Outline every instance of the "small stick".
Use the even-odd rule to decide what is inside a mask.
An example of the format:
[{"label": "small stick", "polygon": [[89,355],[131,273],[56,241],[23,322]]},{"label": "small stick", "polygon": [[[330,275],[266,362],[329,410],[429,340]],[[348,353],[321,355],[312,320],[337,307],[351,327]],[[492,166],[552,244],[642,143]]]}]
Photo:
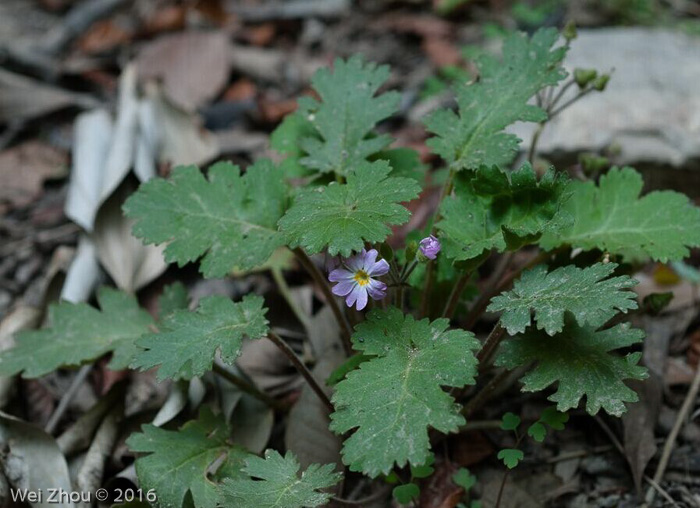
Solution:
[{"label": "small stick", "polygon": [[668,436],[662,452],[661,458],[658,465],[651,483],[652,487],[648,488],[645,498],[645,504],[650,505],[653,503],[655,495],[654,483],[660,484],[666,469],[675,444],[676,439],[682,428],[687,416],[694,404],[700,389],[700,363],[696,368],[695,376],[674,423],[672,430]]},{"label": "small stick", "polygon": [[348,357],[352,355],[351,330],[349,325],[342,311],[325,278],[318,268],[308,256],[301,248],[297,247],[293,251],[295,255],[301,264],[317,283],[324,295],[327,303],[330,307],[341,329],[341,334],[345,350]]},{"label": "small stick", "polygon": [[71,384],[60,400],[58,405],[46,424],[44,430],[49,434],[53,434],[53,433],[68,407],[92,369],[92,363],[81,367],[80,369],[72,381]]},{"label": "small stick", "polygon": [[292,349],[283,339],[273,332],[269,332],[268,337],[288,358],[299,372],[305,379],[319,398],[329,410],[329,411],[334,413],[335,409],[327,395],[318,383],[311,372],[303,363]]},{"label": "small stick", "polygon": [[252,396],[274,409],[285,411],[288,409],[287,405],[275,399],[264,393],[257,388],[229,370],[217,362],[215,362],[212,367],[212,371],[240,389],[244,392]]}]

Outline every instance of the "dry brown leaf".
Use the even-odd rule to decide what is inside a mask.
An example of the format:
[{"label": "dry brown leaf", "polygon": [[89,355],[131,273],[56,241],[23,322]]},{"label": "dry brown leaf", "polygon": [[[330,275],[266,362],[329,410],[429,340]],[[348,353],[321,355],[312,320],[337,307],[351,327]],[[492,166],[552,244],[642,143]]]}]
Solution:
[{"label": "dry brown leaf", "polygon": [[226,84],[230,69],[230,49],[227,35],[222,32],[196,32],[192,31],[163,36],[143,48],[136,60],[139,75],[144,81],[153,79],[162,81],[166,95],[178,106],[188,111],[193,111],[208,101],[216,97]]},{"label": "dry brown leaf", "polygon": [[642,481],[646,467],[654,456],[657,449],[654,432],[661,406],[662,388],[660,379],[652,372],[649,379],[642,382],[634,380],[628,383],[633,390],[638,393],[640,399],[637,403],[628,405],[628,410],[622,417],[624,432],[624,445],[625,455],[631,469],[637,493],[641,495]]},{"label": "dry brown leaf", "polygon": [[170,5],[155,10],[152,14],[145,22],[144,30],[146,33],[153,34],[161,32],[180,30],[185,27],[186,17],[187,11],[185,7],[180,5]]},{"label": "dry brown leaf", "polygon": [[42,142],[34,139],[0,153],[0,206],[6,203],[15,208],[25,207],[30,204],[41,195],[44,181],[48,179],[63,177],[67,174],[67,166],[68,158],[66,153]]}]

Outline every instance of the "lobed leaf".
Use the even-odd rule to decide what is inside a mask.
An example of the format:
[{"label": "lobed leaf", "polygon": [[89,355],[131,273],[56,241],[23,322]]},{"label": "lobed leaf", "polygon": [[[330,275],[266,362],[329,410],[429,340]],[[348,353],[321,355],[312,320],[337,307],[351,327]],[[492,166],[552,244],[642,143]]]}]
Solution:
[{"label": "lobed leaf", "polygon": [[243,471],[248,477],[233,478],[225,480],[221,488],[222,506],[266,508],[301,508],[325,505],[331,497],[330,493],[321,491],[337,484],[342,479],[342,474],[333,472],[335,464],[322,465],[312,464],[299,476],[300,463],[290,451],[283,458],[277,451],[267,450],[264,458],[252,456],[247,459]]},{"label": "lobed leaf", "polygon": [[586,250],[597,249],[635,259],[651,258],[658,261],[679,260],[689,255],[689,248],[700,246],[700,209],[694,206],[685,195],[671,191],[655,191],[640,197],[643,186],[642,176],[630,167],[614,168],[601,177],[598,186],[593,182],[572,181],[568,186],[573,197],[563,205],[560,213],[574,216],[577,220],[564,227],[546,232],[539,243],[547,250],[563,245],[568,245]]},{"label": "lobed leaf", "polygon": [[377,95],[377,91],[389,77],[389,67],[369,63],[365,64],[360,56],[354,56],[348,60],[336,59],[332,70],[323,68],[316,72],[312,79],[312,86],[319,97],[320,101],[307,97],[300,99],[298,115],[307,120],[315,132],[315,136],[302,136],[299,140],[299,145],[306,154],[299,162],[308,169],[346,175],[371,156],[387,147],[393,141],[389,135],[373,135],[376,124],[397,112],[400,96],[396,91]]},{"label": "lobed leaf", "polygon": [[514,135],[503,132],[505,128],[516,121],[541,122],[547,118],[545,111],[528,101],[543,87],[555,85],[567,75],[560,65],[566,53],[566,46],[554,47],[559,35],[556,29],[539,29],[531,38],[519,33],[510,34],[504,42],[502,60],[484,53],[477,61],[479,80],[471,84],[460,85],[455,90],[458,107],[458,113],[447,110],[439,110],[430,115],[425,122],[427,129],[437,136],[428,140],[427,144],[455,170],[474,170],[483,165],[503,165],[509,163],[517,151],[520,140]]},{"label": "lobed leaf", "polygon": [[245,450],[231,445],[228,441],[231,430],[222,417],[216,417],[207,409],[203,409],[197,420],[188,422],[178,431],[165,430],[152,425],[144,425],[141,433],[133,433],[126,442],[131,451],[149,454],[136,458],[135,465],[141,488],[145,491],[154,489],[157,498],[154,504],[156,508],[179,508],[185,505],[186,497],[189,491],[196,508],[215,508],[219,499],[219,494],[215,480],[209,472],[213,466],[236,478],[243,475],[240,471],[249,455]]},{"label": "lobed leaf", "polygon": [[165,317],[158,333],[148,334],[137,341],[137,345],[143,349],[134,358],[131,367],[145,370],[158,366],[158,379],[190,379],[211,370],[216,353],[220,352],[221,358],[224,362],[232,364],[240,353],[241,344],[244,336],[255,339],[265,336],[268,331],[268,322],[265,317],[267,310],[263,306],[263,298],[255,295],[246,295],[241,302],[235,303],[223,296],[211,296],[203,299],[196,311],[177,310]]},{"label": "lobed leaf", "polygon": [[637,285],[636,281],[627,276],[607,278],[614,272],[618,265],[614,263],[603,264],[599,263],[583,269],[571,265],[559,268],[547,273],[547,266],[541,265],[524,273],[519,280],[515,282],[513,289],[493,298],[487,311],[496,312],[503,311],[500,322],[511,335],[523,332],[531,323],[533,313],[538,329],[544,329],[548,335],[554,335],[563,330],[565,313],[570,312],[580,325],[601,326],[619,311],[625,312],[637,308],[636,294],[625,290]]},{"label": "lobed leaf", "polygon": [[334,182],[326,186],[306,189],[300,192],[293,205],[279,222],[280,230],[287,235],[291,246],[301,246],[310,254],[318,253],[327,246],[331,255],[340,254],[346,258],[354,251],[360,251],[366,242],[373,243],[383,241],[391,232],[389,225],[402,224],[410,218],[410,212],[399,203],[412,200],[418,196],[421,188],[415,180],[406,178],[388,177],[391,168],[385,160],[372,163],[363,163],[353,172],[348,175],[346,185]]},{"label": "lobed leaf", "polygon": [[227,162],[220,162],[210,167],[207,179],[196,166],[177,167],[169,179],[154,179],[144,184],[124,204],[124,212],[136,221],[132,231],[147,244],[168,244],[164,253],[167,261],[182,265],[202,257],[201,270],[206,277],[222,277],[236,267],[246,271],[262,264],[285,242],[275,225],[284,212],[286,204],[286,187],[280,170],[269,160],[261,159],[247,169],[242,177],[239,168]]},{"label": "lobed leaf", "polygon": [[407,462],[413,465],[422,465],[428,460],[430,449],[428,426],[444,433],[455,431],[464,421],[453,398],[443,390],[442,386],[459,387],[474,383],[477,361],[472,352],[479,347],[479,343],[470,332],[459,330],[447,330],[450,320],[440,319],[430,322],[427,318],[419,321],[395,308],[385,310],[375,310],[369,313],[366,321],[357,326],[352,339],[354,346],[364,354],[377,356],[361,364],[337,385],[333,400],[336,410],[331,416],[331,430],[339,434],[357,429],[345,442],[342,452],[344,462],[354,471],[361,471],[373,477],[381,473],[387,474],[395,463],[402,468]]},{"label": "lobed leaf", "polygon": [[108,366],[113,369],[117,370],[126,368],[138,349],[134,344],[135,340],[148,331],[153,321],[147,312],[139,308],[138,303],[134,297],[113,289],[105,287],[99,290],[97,298],[101,311],[85,303],[62,302],[49,306],[49,327],[41,330],[26,331],[18,334],[15,347],[0,354],[0,375],[7,376],[22,372],[24,378],[34,378],[42,376],[60,367],[77,366],[96,359],[110,352],[114,354]]},{"label": "lobed leaf", "polygon": [[630,346],[641,341],[645,335],[643,331],[630,328],[628,324],[620,324],[608,329],[598,331],[589,325],[581,326],[572,318],[567,318],[563,332],[552,338],[541,331],[532,330],[502,343],[496,365],[511,369],[536,362],[535,366],[521,378],[524,391],[540,391],[557,382],[557,391],[548,398],[557,403],[557,409],[562,412],[577,407],[582,397],[586,396],[586,410],[593,415],[602,408],[611,415],[620,416],[625,410],[624,403],[638,401],[637,394],[623,383],[624,379],[643,379],[647,377],[647,369],[637,365],[642,353],[631,353],[622,357],[610,353],[614,350]]},{"label": "lobed leaf", "polygon": [[538,181],[536,173],[529,164],[525,164],[519,169],[509,174],[497,167],[482,167],[478,172],[470,173],[456,181],[454,196],[444,200],[441,207],[442,220],[437,224],[446,256],[455,260],[466,260],[473,259],[492,249],[499,251],[519,248],[525,244],[535,242],[545,231],[558,229],[572,220],[566,213],[559,212],[562,205],[569,197],[566,191],[566,177],[550,170]]}]

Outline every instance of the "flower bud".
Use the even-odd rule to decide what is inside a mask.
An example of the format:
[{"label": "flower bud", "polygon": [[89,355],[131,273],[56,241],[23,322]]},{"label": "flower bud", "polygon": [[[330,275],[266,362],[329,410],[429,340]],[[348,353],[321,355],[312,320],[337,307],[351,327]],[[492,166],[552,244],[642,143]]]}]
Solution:
[{"label": "flower bud", "polygon": [[593,69],[582,69],[578,68],[574,70],[574,79],[580,89],[583,89],[587,86],[597,78],[597,71]]},{"label": "flower bud", "polygon": [[430,260],[434,260],[437,256],[441,249],[441,244],[439,240],[433,235],[428,236],[420,241],[420,253],[426,258]]},{"label": "flower bud", "polygon": [[573,21],[569,21],[562,30],[562,34],[568,43],[569,42],[577,38],[577,31],[575,23]]},{"label": "flower bud", "polygon": [[610,78],[610,74],[604,74],[600,76],[593,82],[593,88],[597,90],[598,91],[604,91]]},{"label": "flower bud", "polygon": [[412,241],[407,244],[405,252],[406,261],[410,263],[411,262],[415,259],[418,248],[418,244],[414,241]]}]

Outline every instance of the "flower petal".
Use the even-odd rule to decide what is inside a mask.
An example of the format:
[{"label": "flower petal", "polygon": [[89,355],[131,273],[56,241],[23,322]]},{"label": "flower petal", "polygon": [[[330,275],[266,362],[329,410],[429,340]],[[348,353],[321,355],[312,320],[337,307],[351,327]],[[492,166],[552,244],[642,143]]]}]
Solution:
[{"label": "flower petal", "polygon": [[328,279],[332,282],[352,280],[354,276],[354,273],[343,268],[339,268],[330,272]]},{"label": "flower petal", "polygon": [[368,300],[367,288],[362,288],[358,286],[360,290],[357,296],[356,307],[357,311],[362,310],[367,306]]},{"label": "flower petal", "polygon": [[386,292],[387,286],[384,282],[372,279],[366,289],[370,297],[371,297],[375,300],[381,300],[386,296]]},{"label": "flower petal", "polygon": [[368,250],[363,258],[363,264],[362,268],[365,272],[369,273],[369,272],[375,264],[378,253],[376,249]]},{"label": "flower petal", "polygon": [[345,296],[349,294],[357,284],[354,280],[343,280],[333,287],[332,290],[333,294],[340,296]]},{"label": "flower petal", "polygon": [[344,262],[345,266],[350,270],[354,272],[363,269],[364,262],[364,258],[366,254],[365,248],[360,253],[345,259]]},{"label": "flower petal", "polygon": [[367,272],[371,277],[384,275],[389,272],[390,267],[388,262],[386,260],[382,259],[371,266],[367,271]]},{"label": "flower petal", "polygon": [[363,288],[358,285],[353,288],[353,289],[347,296],[346,300],[346,304],[348,307],[352,307],[354,305],[358,298],[361,293],[366,292]]}]

